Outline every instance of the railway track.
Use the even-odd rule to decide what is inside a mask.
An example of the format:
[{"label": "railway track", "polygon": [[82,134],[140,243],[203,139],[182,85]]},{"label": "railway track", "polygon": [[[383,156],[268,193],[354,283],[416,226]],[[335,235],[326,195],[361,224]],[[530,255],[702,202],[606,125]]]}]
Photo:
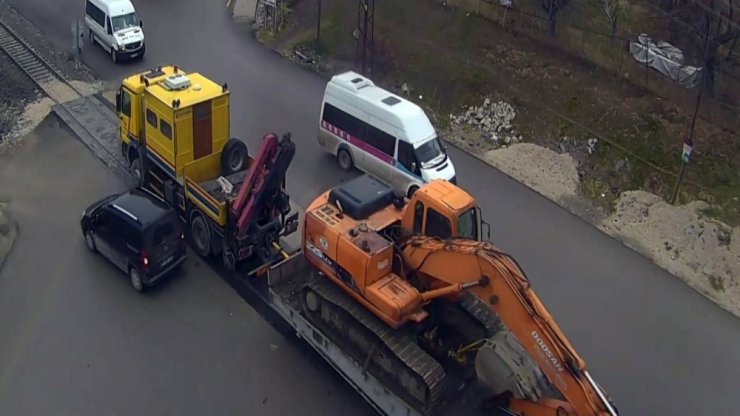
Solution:
[{"label": "railway track", "polygon": [[10,28],[4,22],[0,21],[0,47],[11,60],[50,98],[56,103],[60,103],[81,97],[84,95],[64,78],[57,69],[40,55],[18,35]]},{"label": "railway track", "polygon": [[25,74],[55,103],[53,110],[101,160],[118,173],[123,172],[127,178],[128,165],[120,154],[120,140],[118,136],[118,119],[115,113],[96,97],[84,93],[64,77],[61,72],[36,51],[15,31],[0,19],[0,48],[20,70]]}]

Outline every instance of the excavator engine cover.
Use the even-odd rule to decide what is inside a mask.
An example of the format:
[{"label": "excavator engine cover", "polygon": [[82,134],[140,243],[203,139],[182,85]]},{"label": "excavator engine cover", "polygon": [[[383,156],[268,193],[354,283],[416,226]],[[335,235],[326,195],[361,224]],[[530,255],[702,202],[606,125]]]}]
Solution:
[{"label": "excavator engine cover", "polygon": [[352,218],[356,220],[361,220],[382,209],[393,202],[393,189],[373,176],[366,174],[344,183],[331,190],[329,194],[329,202],[337,207]]}]

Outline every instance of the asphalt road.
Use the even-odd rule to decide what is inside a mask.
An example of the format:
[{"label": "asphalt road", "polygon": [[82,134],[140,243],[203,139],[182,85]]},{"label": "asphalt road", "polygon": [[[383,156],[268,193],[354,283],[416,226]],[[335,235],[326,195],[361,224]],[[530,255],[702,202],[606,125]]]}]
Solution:
[{"label": "asphalt road", "polygon": [[306,352],[295,338],[276,331],[224,281],[192,253],[182,272],[144,294],[137,294],[130,286],[125,275],[101,257],[88,251],[80,234],[79,215],[91,201],[126,187],[100,162],[53,119],[38,129],[12,157],[0,156],[0,198],[8,200],[21,229],[16,245],[0,273],[0,415],[259,415],[372,414],[370,409],[355,393],[316,358]]},{"label": "asphalt road", "polygon": [[[659,268],[537,194],[473,158],[453,149],[451,153],[461,185],[477,197],[488,221],[492,223],[494,241],[521,261],[537,292],[589,366],[592,374],[612,395],[625,415],[736,415],[736,375],[740,373],[740,354],[735,346],[740,342],[740,322]],[[343,174],[315,143],[318,115],[324,81],[318,76],[292,64],[250,39],[244,30],[231,23],[220,1],[136,1],[145,25],[148,47],[145,61],[116,67],[99,48],[86,48],[82,57],[101,78],[116,83],[125,74],[169,62],[228,83],[232,93],[232,134],[239,135],[254,147],[265,130],[292,131],[300,149],[290,170],[289,185],[293,198],[304,205],[320,192],[352,175]],[[83,0],[57,0],[52,7],[42,0],[9,0],[62,48],[69,48],[69,26],[72,20],[81,17]]]}]

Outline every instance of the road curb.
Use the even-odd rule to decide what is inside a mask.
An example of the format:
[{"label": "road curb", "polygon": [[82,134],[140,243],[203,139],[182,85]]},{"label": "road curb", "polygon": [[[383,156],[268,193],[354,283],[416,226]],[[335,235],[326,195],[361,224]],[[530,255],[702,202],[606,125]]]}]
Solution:
[{"label": "road curb", "polygon": [[4,215],[7,221],[7,231],[5,232],[0,231],[0,270],[1,270],[6,260],[11,253],[15,242],[19,233],[19,226],[9,213],[7,209],[0,210],[0,215]]},{"label": "road curb", "polygon": [[[481,155],[470,151],[464,147],[450,140],[443,139],[444,142],[460,151],[473,157],[492,169],[521,184],[558,207],[587,224],[602,234],[618,242],[624,247],[631,251],[648,260],[658,268],[679,279],[690,288],[697,293],[711,301],[725,311],[740,319],[740,315],[705,292],[695,287],[690,280],[659,265],[652,256],[635,247],[623,239],[609,233],[600,227],[585,214],[581,213],[576,210],[549,197],[523,182],[486,161]],[[330,75],[321,72],[311,65],[303,64],[297,62],[284,52],[275,48],[258,38],[254,32],[252,35],[255,40],[292,63],[311,71],[319,75],[326,80],[330,79]]]}]

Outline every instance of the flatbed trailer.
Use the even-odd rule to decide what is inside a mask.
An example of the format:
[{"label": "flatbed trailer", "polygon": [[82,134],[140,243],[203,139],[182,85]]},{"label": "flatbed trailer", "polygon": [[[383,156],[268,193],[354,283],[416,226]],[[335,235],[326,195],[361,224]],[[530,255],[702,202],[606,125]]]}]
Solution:
[{"label": "flatbed trailer", "polygon": [[[481,386],[469,385],[455,392],[453,401],[444,402],[427,414],[420,412],[388,388],[382,382],[365,370],[369,359],[360,360],[348,353],[336,342],[326,337],[322,331],[303,316],[299,296],[303,285],[316,276],[316,272],[304,257],[300,242],[302,223],[297,232],[281,240],[280,245],[283,259],[270,265],[266,271],[257,264],[251,270],[246,262],[239,276],[246,277],[248,285],[266,306],[275,313],[294,331],[296,336],[301,339],[317,353],[372,407],[381,415],[396,416],[455,416],[463,414],[467,416],[516,416],[502,408],[489,409],[483,408],[484,393]],[[303,211],[294,206],[293,209],[303,217]]]}]

